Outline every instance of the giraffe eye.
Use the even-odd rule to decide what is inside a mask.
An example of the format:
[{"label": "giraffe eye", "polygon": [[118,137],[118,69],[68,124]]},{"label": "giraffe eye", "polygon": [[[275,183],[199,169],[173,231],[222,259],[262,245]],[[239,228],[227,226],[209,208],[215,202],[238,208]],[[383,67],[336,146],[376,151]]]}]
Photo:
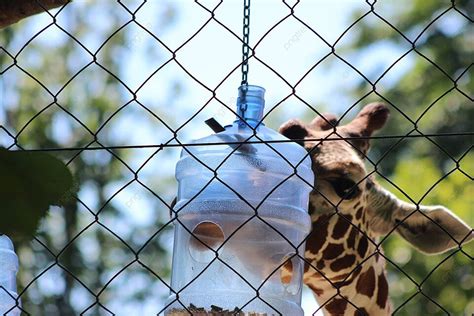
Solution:
[{"label": "giraffe eye", "polygon": [[329,181],[337,195],[341,198],[345,200],[349,200],[354,198],[354,197],[358,195],[359,191],[359,189],[354,181],[351,180],[346,178],[337,178]]}]

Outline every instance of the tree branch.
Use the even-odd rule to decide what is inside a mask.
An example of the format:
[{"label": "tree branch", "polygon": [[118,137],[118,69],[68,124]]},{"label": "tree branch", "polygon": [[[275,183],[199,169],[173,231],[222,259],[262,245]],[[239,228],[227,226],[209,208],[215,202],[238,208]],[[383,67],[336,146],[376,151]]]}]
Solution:
[{"label": "tree branch", "polygon": [[55,8],[65,4],[71,0],[0,0],[0,29],[8,26],[17,22],[22,19],[38,13],[45,12],[45,8],[47,10]]}]

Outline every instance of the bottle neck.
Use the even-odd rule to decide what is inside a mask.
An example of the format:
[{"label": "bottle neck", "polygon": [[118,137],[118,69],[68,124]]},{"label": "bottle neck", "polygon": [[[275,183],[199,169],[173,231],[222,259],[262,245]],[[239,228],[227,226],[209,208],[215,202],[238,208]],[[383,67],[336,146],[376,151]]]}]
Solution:
[{"label": "bottle neck", "polygon": [[266,90],[262,87],[253,85],[241,85],[238,90],[237,107],[237,114],[236,122],[240,125],[250,125],[251,127],[255,127],[258,125],[264,125],[261,122],[263,117],[265,102],[264,95]]}]

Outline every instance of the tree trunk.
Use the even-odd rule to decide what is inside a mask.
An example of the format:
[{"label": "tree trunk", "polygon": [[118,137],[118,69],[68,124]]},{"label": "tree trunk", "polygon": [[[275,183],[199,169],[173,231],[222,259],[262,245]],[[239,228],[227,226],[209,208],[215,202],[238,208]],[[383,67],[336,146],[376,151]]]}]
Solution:
[{"label": "tree trunk", "polygon": [[0,0],[0,29],[8,26],[17,22],[22,19],[38,13],[44,12],[47,10],[55,8],[70,2],[70,0]]}]

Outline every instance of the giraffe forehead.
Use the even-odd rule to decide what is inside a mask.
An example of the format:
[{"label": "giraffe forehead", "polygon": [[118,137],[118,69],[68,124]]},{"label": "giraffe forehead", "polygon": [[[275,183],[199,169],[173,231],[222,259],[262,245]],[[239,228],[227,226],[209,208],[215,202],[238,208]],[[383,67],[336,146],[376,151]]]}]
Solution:
[{"label": "giraffe forehead", "polygon": [[317,177],[347,177],[352,178],[355,182],[363,179],[366,173],[365,166],[363,162],[356,154],[344,152],[339,153],[319,154],[313,156],[313,168],[315,171]]},{"label": "giraffe forehead", "polygon": [[342,166],[349,167],[362,166],[364,165],[362,160],[353,146],[349,143],[342,139],[333,139],[337,137],[332,137],[329,135],[331,140],[324,140],[307,144],[307,149],[310,151],[314,164],[323,166],[332,163],[337,163]]},{"label": "giraffe forehead", "polygon": [[329,158],[341,158],[345,160],[360,160],[357,155],[353,147],[348,143],[342,140],[334,140],[321,143],[318,157],[319,156],[326,159]]}]

